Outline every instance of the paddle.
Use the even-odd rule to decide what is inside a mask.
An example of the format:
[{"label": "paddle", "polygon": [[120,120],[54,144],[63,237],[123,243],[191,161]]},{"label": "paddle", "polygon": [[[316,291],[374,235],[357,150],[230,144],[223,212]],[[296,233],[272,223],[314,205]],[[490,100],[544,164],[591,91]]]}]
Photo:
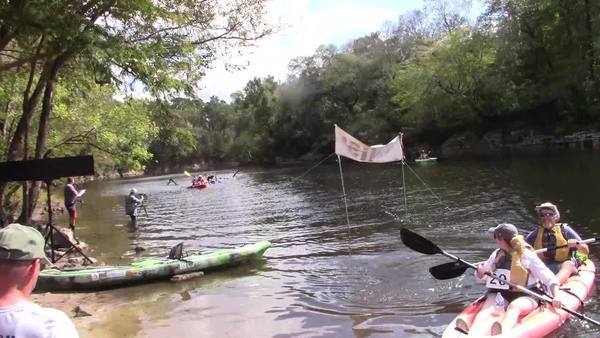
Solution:
[{"label": "paddle", "polygon": [[184,174],[184,175],[189,177],[192,175],[187,171],[185,169]]},{"label": "paddle", "polygon": [[145,216],[148,217],[147,209],[146,208],[145,203],[147,200],[147,194],[141,193],[139,194],[144,197],[141,203],[138,207],[140,209],[144,210]]},{"label": "paddle", "polygon": [[[437,245],[425,238],[405,228],[401,228],[401,240],[406,246],[418,252],[429,255],[437,254],[441,254],[453,259],[458,263],[465,265],[469,268],[477,270],[476,266],[456,256],[441,250]],[[485,275],[507,284],[516,289],[534,298],[551,303],[552,299],[551,297],[539,294],[528,289],[522,286],[500,278],[491,272],[486,272]],[[595,325],[600,326],[600,322],[597,321],[582,314],[571,310],[563,306],[559,307],[564,311],[580,319],[585,320]]]},{"label": "paddle", "polygon": [[[450,262],[431,267],[429,270],[432,275],[437,279],[441,280],[445,280],[455,278],[460,276],[465,273],[468,268],[467,266],[460,264],[456,262]],[[556,247],[544,248],[536,250],[536,253],[541,253],[545,252],[549,250],[553,250],[569,246],[567,244]],[[600,240],[600,236],[596,238],[592,238],[580,241],[577,243],[586,244],[595,242]]]}]

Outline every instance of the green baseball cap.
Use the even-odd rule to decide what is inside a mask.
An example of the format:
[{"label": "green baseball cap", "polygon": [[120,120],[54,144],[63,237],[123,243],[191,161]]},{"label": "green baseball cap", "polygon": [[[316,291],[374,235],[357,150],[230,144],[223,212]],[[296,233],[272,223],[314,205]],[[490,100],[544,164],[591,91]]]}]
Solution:
[{"label": "green baseball cap", "polygon": [[47,261],[44,249],[45,241],[41,233],[32,227],[14,223],[0,229],[0,259],[9,260],[29,260],[40,259]]}]

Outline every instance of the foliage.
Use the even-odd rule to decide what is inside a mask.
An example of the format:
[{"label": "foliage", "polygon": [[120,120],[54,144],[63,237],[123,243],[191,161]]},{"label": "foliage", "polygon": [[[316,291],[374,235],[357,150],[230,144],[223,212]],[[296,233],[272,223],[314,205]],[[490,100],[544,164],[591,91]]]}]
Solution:
[{"label": "foliage", "polygon": [[[113,100],[117,88],[128,95],[137,88],[157,98],[166,99],[182,94],[193,96],[196,84],[212,61],[231,47],[247,45],[273,31],[263,20],[265,12],[264,0],[206,1],[173,0],[169,1],[137,0],[102,0],[98,1],[62,0],[13,0],[0,2],[0,72],[3,76],[1,81],[0,104],[3,108],[0,118],[3,156],[10,161],[63,154],[75,151],[90,153],[100,150],[107,163],[116,162],[118,170],[143,168],[144,163],[151,158],[147,145],[154,134],[154,125],[148,118],[148,110],[144,103],[129,99],[120,102]],[[23,207],[20,220],[28,223],[39,192],[39,182],[22,191]],[[193,144],[191,132],[176,130],[174,141],[187,138],[187,144]],[[0,205],[4,205],[6,184],[0,182]],[[0,224],[4,221],[4,210],[0,207]],[[54,101],[63,95],[64,103]],[[97,90],[96,85],[107,85]]]},{"label": "foliage", "polygon": [[[264,23],[265,0],[207,1],[174,0],[170,1],[134,0],[114,1],[28,0],[0,2],[0,149],[2,158],[12,160],[42,156],[50,150],[52,156],[93,152],[107,168],[156,170],[189,163],[209,161],[275,162],[279,156],[293,158],[308,155],[326,155],[333,151],[333,124],[338,124],[367,143],[381,143],[402,131],[411,139],[439,145],[454,133],[466,130],[482,133],[491,130],[509,130],[518,124],[560,134],[576,128],[600,127],[600,2],[588,0],[484,0],[485,9],[475,23],[470,12],[471,1],[425,0],[423,10],[406,13],[380,31],[354,39],[343,46],[321,45],[313,55],[298,57],[290,62],[288,79],[280,82],[271,77],[253,79],[228,102],[212,97],[207,103],[195,98],[197,83],[212,62],[234,46],[243,46],[268,35],[273,29]],[[131,100],[131,93],[143,91],[150,100]],[[0,185],[0,205],[7,204],[2,199],[6,186]]]}]

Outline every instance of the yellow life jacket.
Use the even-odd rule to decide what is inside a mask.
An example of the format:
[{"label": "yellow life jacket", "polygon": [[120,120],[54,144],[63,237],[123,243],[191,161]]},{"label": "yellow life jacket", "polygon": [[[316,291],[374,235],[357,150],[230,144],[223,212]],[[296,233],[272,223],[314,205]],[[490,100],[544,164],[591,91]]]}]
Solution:
[{"label": "yellow life jacket", "polygon": [[[562,230],[562,224],[556,224],[549,230],[541,226],[538,227],[534,248],[537,249],[567,245],[568,241],[564,236]],[[544,257],[549,260],[552,260],[558,262],[565,262],[569,257],[570,249],[566,246],[562,248],[553,250],[549,250],[544,253]]]},{"label": "yellow life jacket", "polygon": [[[510,282],[527,288],[527,283],[529,275],[529,271],[525,268],[515,263],[521,259],[521,255],[520,255],[515,252],[513,254],[509,254],[503,250],[499,250],[498,254],[496,256],[494,267],[494,271],[497,269],[510,269]],[[529,246],[528,249],[532,249]]]}]

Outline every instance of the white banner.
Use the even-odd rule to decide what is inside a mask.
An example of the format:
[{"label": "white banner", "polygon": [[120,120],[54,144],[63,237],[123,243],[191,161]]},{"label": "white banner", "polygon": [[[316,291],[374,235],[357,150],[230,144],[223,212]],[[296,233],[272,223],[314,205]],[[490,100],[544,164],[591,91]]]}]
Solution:
[{"label": "white banner", "polygon": [[402,146],[402,142],[400,136],[397,136],[386,145],[380,145],[368,146],[358,140],[336,125],[335,128],[335,154],[346,157],[360,162],[381,163],[391,162],[403,160],[404,156]]}]

